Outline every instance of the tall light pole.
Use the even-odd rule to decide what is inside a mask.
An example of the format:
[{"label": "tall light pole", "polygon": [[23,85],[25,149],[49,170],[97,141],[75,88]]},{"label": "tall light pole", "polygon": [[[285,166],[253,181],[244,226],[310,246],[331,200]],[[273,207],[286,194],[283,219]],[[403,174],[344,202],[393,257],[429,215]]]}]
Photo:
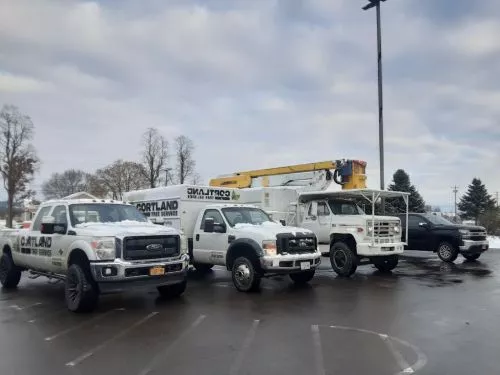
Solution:
[{"label": "tall light pole", "polygon": [[453,187],[454,199],[454,218],[455,222],[458,222],[457,217],[457,198],[458,188],[456,185]]},{"label": "tall light pole", "polygon": [[[383,121],[383,98],[382,55],[381,25],[380,2],[385,0],[368,0],[369,4],[365,5],[362,9],[366,11],[374,7],[376,8],[377,33],[378,79],[378,100],[379,132],[379,148],[380,170],[380,189],[385,190],[384,171],[384,154]],[[382,213],[385,214],[385,202],[382,198]]]},{"label": "tall light pole", "polygon": [[169,172],[173,169],[171,168],[165,168],[164,170],[166,174],[165,186],[169,185],[168,184]]}]

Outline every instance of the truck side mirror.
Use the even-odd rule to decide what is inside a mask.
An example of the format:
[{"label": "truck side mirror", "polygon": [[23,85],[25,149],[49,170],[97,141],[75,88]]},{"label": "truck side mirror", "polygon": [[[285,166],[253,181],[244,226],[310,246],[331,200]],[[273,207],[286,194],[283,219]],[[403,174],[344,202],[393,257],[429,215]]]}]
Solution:
[{"label": "truck side mirror", "polygon": [[216,223],[218,224],[214,224],[213,231],[213,232],[218,233],[225,233],[226,231],[226,225],[224,223],[220,224]]},{"label": "truck side mirror", "polygon": [[50,216],[44,216],[42,219],[41,227],[40,230],[42,234],[54,234],[55,221],[54,217]]},{"label": "truck side mirror", "polygon": [[285,220],[280,220],[280,223],[283,225],[281,226],[286,226],[286,224]]},{"label": "truck side mirror", "polygon": [[215,227],[214,219],[212,218],[206,218],[204,222],[204,232],[211,233],[215,232],[214,231],[214,225]]}]

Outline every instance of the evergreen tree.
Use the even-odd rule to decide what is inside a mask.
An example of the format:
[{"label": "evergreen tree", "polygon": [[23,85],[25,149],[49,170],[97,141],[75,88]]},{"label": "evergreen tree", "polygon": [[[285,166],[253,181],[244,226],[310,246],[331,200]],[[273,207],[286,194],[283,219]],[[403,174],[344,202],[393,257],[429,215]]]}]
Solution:
[{"label": "evergreen tree", "polygon": [[468,188],[467,192],[460,200],[457,207],[461,211],[459,216],[463,219],[474,220],[477,225],[480,216],[487,211],[495,209],[495,202],[491,195],[489,195],[485,186],[480,179],[474,178]]},{"label": "evergreen tree", "polygon": [[[424,213],[426,205],[424,200],[413,184],[411,184],[409,175],[403,169],[398,169],[393,176],[393,183],[389,184],[388,191],[398,191],[410,193],[409,200],[409,212]],[[406,212],[406,206],[402,198],[398,198],[394,199],[386,199],[386,211],[393,214]]]}]

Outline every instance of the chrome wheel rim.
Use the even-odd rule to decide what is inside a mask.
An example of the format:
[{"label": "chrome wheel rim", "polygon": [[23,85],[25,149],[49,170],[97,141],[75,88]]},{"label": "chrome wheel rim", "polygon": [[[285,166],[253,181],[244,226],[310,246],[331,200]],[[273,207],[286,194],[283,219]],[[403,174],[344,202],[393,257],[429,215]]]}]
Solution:
[{"label": "chrome wheel rim", "polygon": [[452,254],[452,250],[451,250],[450,246],[446,245],[442,245],[440,248],[440,251],[441,257],[446,259],[450,258]]},{"label": "chrome wheel rim", "polygon": [[239,286],[243,288],[247,288],[250,284],[251,276],[251,272],[250,267],[246,264],[242,263],[237,266],[235,272],[235,279]]}]

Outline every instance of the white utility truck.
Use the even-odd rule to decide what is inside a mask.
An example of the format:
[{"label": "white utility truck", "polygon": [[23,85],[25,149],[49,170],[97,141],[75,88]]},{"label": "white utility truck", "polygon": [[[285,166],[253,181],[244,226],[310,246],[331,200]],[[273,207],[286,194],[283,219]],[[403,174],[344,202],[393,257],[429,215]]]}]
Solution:
[{"label": "white utility truck", "polygon": [[187,237],[190,258],[195,268],[200,271],[207,271],[215,265],[225,266],[232,274],[232,280],[237,290],[246,292],[258,289],[262,277],[280,274],[288,274],[294,283],[306,283],[312,279],[321,260],[321,254],[318,249],[316,237],[311,230],[294,227],[286,227],[272,220],[266,212],[254,206],[238,204],[240,191],[236,189],[189,185],[175,185],[127,192],[123,199],[133,204],[147,216],[161,224],[181,230]]},{"label": "white utility truck", "polygon": [[[298,226],[312,230],[316,234],[319,244],[325,244],[327,250],[321,253],[330,256],[331,264],[336,273],[342,276],[350,276],[355,272],[359,264],[372,263],[381,271],[390,271],[398,265],[398,255],[403,253],[406,243],[402,241],[401,232],[401,220],[397,217],[375,215],[375,204],[381,198],[402,198],[406,205],[406,216],[408,212],[408,193],[367,189],[333,190],[331,185],[323,190],[314,191],[314,187],[261,187],[240,189],[240,202],[248,204],[254,204],[269,213],[274,219],[291,226]],[[372,214],[366,215],[356,202],[364,201],[370,205]]]},{"label": "white utility truck", "polygon": [[41,204],[31,225],[26,229],[8,229],[0,232],[0,281],[5,288],[16,288],[24,271],[29,271],[31,279],[41,276],[65,281],[65,298],[68,309],[75,312],[90,311],[96,307],[100,293],[118,292],[136,287],[156,287],[163,297],[173,297],[181,295],[186,289],[189,258],[187,251],[187,241],[178,230],[153,224],[134,206],[117,201],[97,199],[85,193],[79,193],[59,200],[51,200]]}]

